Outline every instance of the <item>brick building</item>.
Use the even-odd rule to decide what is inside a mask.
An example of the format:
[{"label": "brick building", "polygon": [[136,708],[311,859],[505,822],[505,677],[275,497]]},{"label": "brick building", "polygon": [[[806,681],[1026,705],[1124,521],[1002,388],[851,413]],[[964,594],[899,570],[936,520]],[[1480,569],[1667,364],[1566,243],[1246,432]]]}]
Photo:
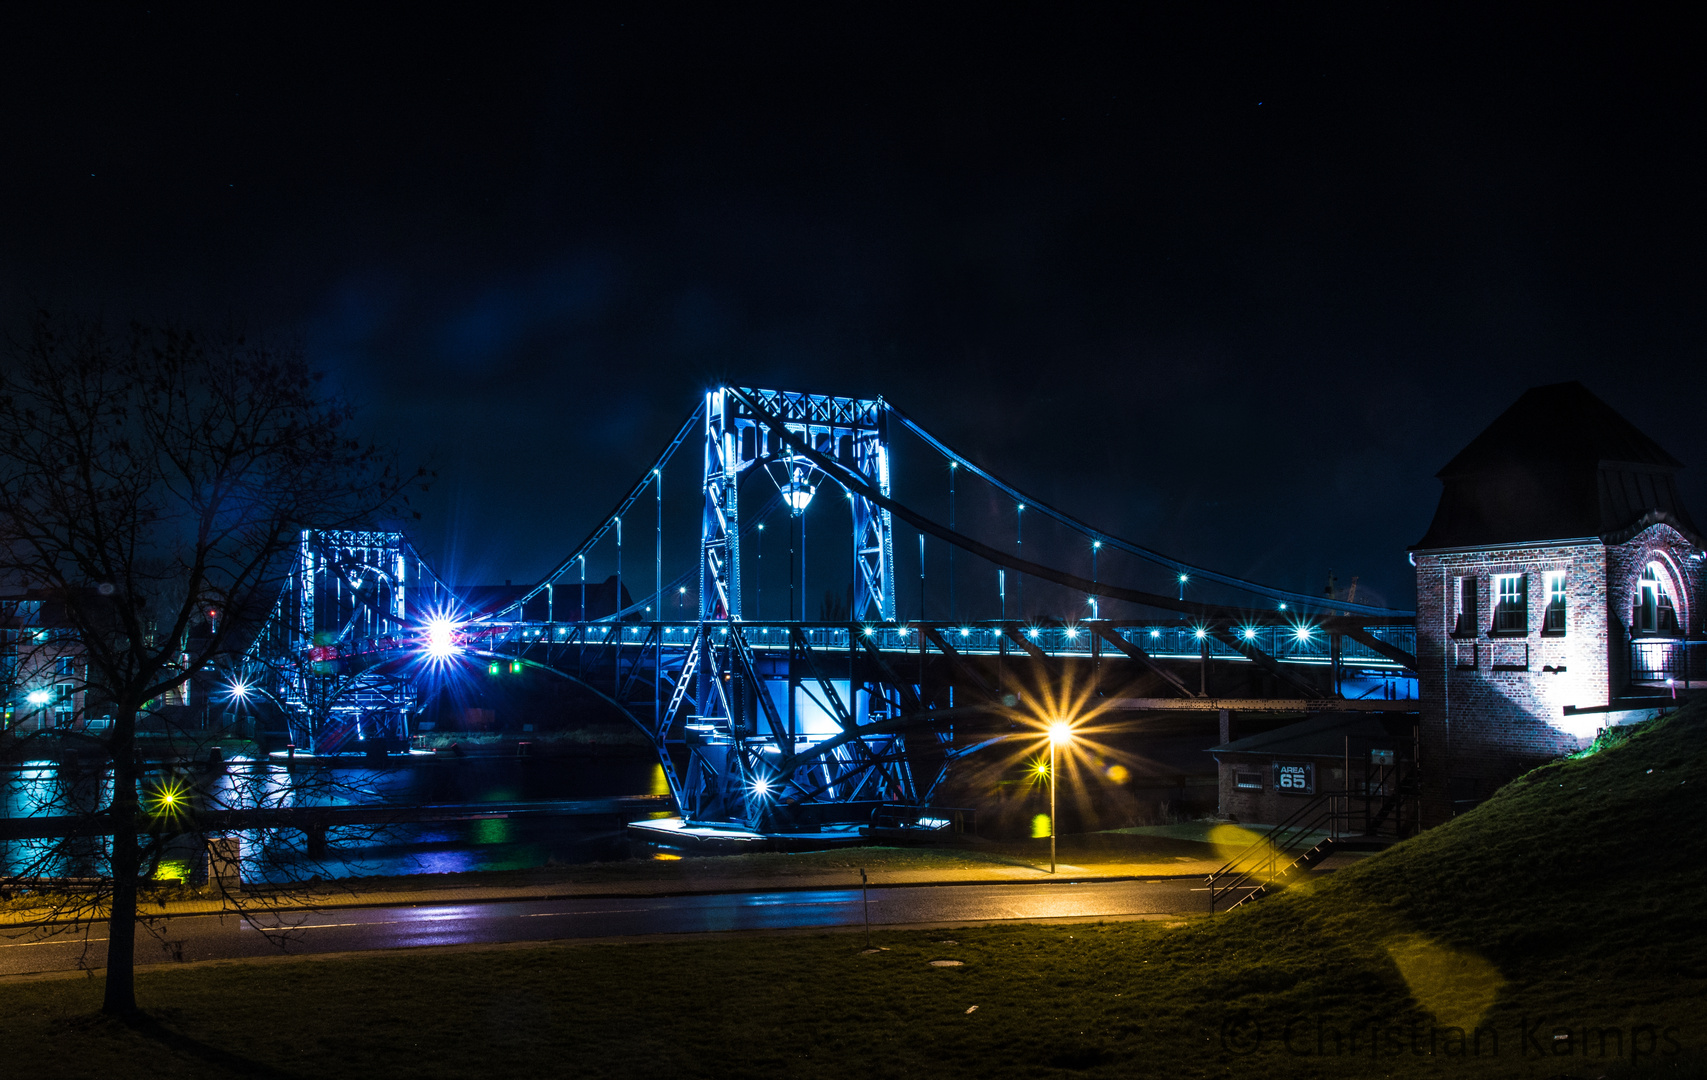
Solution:
[{"label": "brick building", "polygon": [[1652,715],[1704,674],[1698,646],[1688,641],[1701,630],[1702,540],[1678,498],[1675,476],[1682,465],[1578,382],[1531,388],[1439,472],[1444,487],[1432,524],[1411,552],[1417,575],[1417,632],[1425,820],[1433,824],[1484,799],[1499,785],[1537,763],[1584,744],[1601,727]]}]

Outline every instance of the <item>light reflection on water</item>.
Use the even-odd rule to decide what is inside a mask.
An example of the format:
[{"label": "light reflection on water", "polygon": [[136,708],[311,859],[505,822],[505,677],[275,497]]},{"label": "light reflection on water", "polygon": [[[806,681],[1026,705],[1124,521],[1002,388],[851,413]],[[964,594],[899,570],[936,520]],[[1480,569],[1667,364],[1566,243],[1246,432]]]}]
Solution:
[{"label": "light reflection on water", "polygon": [[[473,759],[376,770],[359,767],[290,767],[270,762],[233,762],[221,767],[151,768],[143,783],[144,799],[167,783],[187,783],[198,806],[230,808],[371,804],[451,804],[591,798],[648,793],[655,785],[656,761],[644,757]],[[241,833],[245,878],[271,880],[524,869],[555,863],[577,863],[627,857],[627,844],[619,824],[600,818],[490,818],[327,830],[327,850],[311,857],[299,830],[251,830]],[[110,770],[36,760],[0,774],[0,819],[87,813],[108,805],[113,795]],[[0,875],[91,877],[104,873],[109,840],[97,837],[0,841]],[[205,865],[199,840],[182,836],[171,841],[161,858],[174,878],[186,865],[201,873]]]}]

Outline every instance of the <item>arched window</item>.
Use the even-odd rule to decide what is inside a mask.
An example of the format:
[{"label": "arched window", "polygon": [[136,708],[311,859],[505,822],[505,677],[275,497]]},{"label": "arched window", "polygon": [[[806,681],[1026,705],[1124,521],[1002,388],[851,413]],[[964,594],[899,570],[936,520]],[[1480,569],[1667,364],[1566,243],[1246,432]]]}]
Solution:
[{"label": "arched window", "polygon": [[1659,563],[1650,561],[1644,569],[1639,581],[1634,623],[1636,635],[1675,636],[1678,632],[1678,622],[1674,601],[1668,583],[1670,577]]}]

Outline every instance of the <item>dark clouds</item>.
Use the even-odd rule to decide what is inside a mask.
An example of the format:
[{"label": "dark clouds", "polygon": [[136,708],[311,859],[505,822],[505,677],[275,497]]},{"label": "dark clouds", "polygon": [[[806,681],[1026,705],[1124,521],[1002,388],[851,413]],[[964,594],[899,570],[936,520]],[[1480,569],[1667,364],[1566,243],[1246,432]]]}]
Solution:
[{"label": "dark clouds", "polygon": [[482,576],[531,578],[582,533],[662,446],[704,387],[720,379],[889,397],[942,436],[1044,497],[1139,542],[1282,586],[1317,589],[1329,566],[1398,601],[1410,596],[1403,550],[1427,526],[1440,465],[1528,385],[1579,377],[1690,465],[1686,497],[1707,514],[1707,437],[1702,434],[1701,42],[1693,27],[1650,15],[1550,8],[1542,18],[1354,5],[1341,8],[1107,9],[620,9],[470,19],[78,8],[0,33],[0,291],[13,316],[30,299],[296,327],[382,433],[446,474],[425,536]]}]

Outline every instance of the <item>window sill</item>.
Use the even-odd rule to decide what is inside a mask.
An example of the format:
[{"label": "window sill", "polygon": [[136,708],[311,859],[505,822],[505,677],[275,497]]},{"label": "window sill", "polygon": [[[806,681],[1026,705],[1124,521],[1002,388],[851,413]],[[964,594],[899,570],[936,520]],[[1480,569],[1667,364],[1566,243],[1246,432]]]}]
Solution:
[{"label": "window sill", "polygon": [[1540,637],[1547,638],[1561,639],[1567,636],[1567,630],[1544,630],[1540,632]]},{"label": "window sill", "polygon": [[1524,672],[1529,670],[1528,665],[1504,664],[1493,664],[1491,670],[1495,672]]},{"label": "window sill", "polygon": [[1527,637],[1529,633],[1528,628],[1523,629],[1511,630],[1489,630],[1487,636],[1491,639],[1522,639]]}]

